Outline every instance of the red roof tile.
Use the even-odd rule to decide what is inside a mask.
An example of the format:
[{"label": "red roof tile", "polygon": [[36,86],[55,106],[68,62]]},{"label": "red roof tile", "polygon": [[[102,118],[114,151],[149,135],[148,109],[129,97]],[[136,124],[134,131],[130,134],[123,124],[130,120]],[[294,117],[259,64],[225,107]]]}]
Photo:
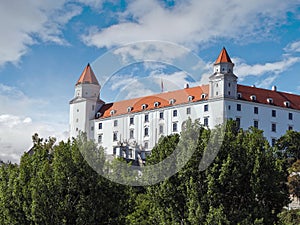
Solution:
[{"label": "red roof tile", "polygon": [[216,61],[215,60],[215,64],[227,62],[233,63],[232,62],[224,46],[220,53]]},{"label": "red roof tile", "polygon": [[[202,86],[198,86],[169,92],[160,93],[155,95],[142,97],[133,99],[125,100],[117,102],[105,104],[100,110],[101,115],[100,118],[105,118],[111,116],[111,111],[113,110],[115,111],[114,116],[121,115],[125,114],[151,110],[157,108],[162,108],[166,107],[171,106],[170,101],[172,99],[176,100],[173,105],[177,105],[189,102],[188,96],[192,96],[192,102],[195,102],[208,99],[208,95],[209,87],[207,84]],[[201,94],[206,94],[206,96],[203,100]],[[145,109],[141,109],[144,104],[147,106]],[[154,106],[155,102],[159,103],[157,107]],[[128,113],[128,107],[131,107],[131,111]]]},{"label": "red roof tile", "polygon": [[273,102],[272,105],[282,107],[287,107],[284,102],[288,102],[290,103],[290,107],[289,108],[300,110],[300,95],[291,94],[289,93],[276,91],[265,89],[255,87],[240,85],[238,85],[238,89],[237,87],[238,92],[242,94],[242,95],[241,99],[244,100],[248,101],[252,101],[250,97],[251,95],[255,95],[256,99],[255,102],[263,104],[267,104],[270,105],[267,100],[268,98],[272,98]]},{"label": "red roof tile", "polygon": [[99,85],[99,84],[95,75],[89,63],[85,68],[76,84],[76,85],[86,83],[96,84]]}]

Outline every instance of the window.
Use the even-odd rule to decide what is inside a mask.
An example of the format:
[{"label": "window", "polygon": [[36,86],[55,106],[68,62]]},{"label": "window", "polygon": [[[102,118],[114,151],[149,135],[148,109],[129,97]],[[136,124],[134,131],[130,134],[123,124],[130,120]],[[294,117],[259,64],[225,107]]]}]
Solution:
[{"label": "window", "polygon": [[291,126],[288,126],[288,130],[293,130],[293,126],[289,125]]},{"label": "window", "polygon": [[92,105],[92,111],[96,110],[95,109],[95,105]]},{"label": "window", "polygon": [[148,142],[144,142],[144,148],[147,149],[148,149]]},{"label": "window", "polygon": [[228,105],[228,110],[231,110],[231,105]]},{"label": "window", "polygon": [[188,100],[190,103],[193,99],[193,96],[188,96]]},{"label": "window", "polygon": [[169,104],[173,105],[175,103],[175,99],[170,99],[169,102]]},{"label": "window", "polygon": [[147,114],[145,114],[144,119],[145,122],[149,122],[149,115]]},{"label": "window", "polygon": [[130,136],[129,134],[131,140],[132,139],[134,138],[134,130],[132,128],[130,131]]},{"label": "window", "polygon": [[177,123],[173,123],[172,127],[172,131],[175,132],[177,132]]},{"label": "window", "polygon": [[289,113],[288,116],[289,120],[293,120],[293,113]]},{"label": "window", "polygon": [[258,107],[254,107],[254,114],[258,114]]},{"label": "window", "polygon": [[142,108],[144,111],[147,107],[147,105],[145,104],[144,105],[143,103]]},{"label": "window", "polygon": [[272,147],[274,147],[276,142],[276,140],[277,139],[273,138],[272,137],[271,142]]},{"label": "window", "polygon": [[77,117],[76,122],[78,122],[79,121]]},{"label": "window", "polygon": [[206,98],[206,94],[201,94],[201,98],[204,99]]},{"label": "window", "polygon": [[216,93],[216,96],[218,96],[218,90]]},{"label": "window", "polygon": [[99,134],[98,137],[98,143],[102,143],[102,140],[103,134]]},{"label": "window", "polygon": [[173,110],[173,117],[177,117],[177,110]]},{"label": "window", "polygon": [[144,129],[144,136],[149,136],[149,128],[147,127],[145,128]]},{"label": "window", "polygon": [[117,141],[118,137],[117,139],[117,132],[114,132],[113,135],[113,141]]},{"label": "window", "polygon": [[131,112],[132,111],[132,107],[128,107],[127,110],[127,112]]},{"label": "window", "polygon": [[117,148],[115,147],[113,147],[113,155],[116,155]]},{"label": "window", "polygon": [[118,126],[118,120],[114,120],[114,127]]},{"label": "window", "polygon": [[229,88],[231,85],[231,83],[228,83]]},{"label": "window", "polygon": [[159,118],[162,119],[164,118],[164,113],[162,112],[159,113]]},{"label": "window", "polygon": [[133,158],[133,150],[131,149],[129,149],[128,154],[129,152],[128,156],[129,158]]},{"label": "window", "polygon": [[92,126],[91,129],[92,132],[94,130],[94,126]]},{"label": "window", "polygon": [[274,123],[273,122],[271,128],[272,132],[276,132],[276,124]]},{"label": "window", "polygon": [[187,115],[191,114],[191,108],[189,107],[187,108],[186,109],[186,113]]},{"label": "window", "polygon": [[236,119],[236,124],[237,128],[240,128],[241,120],[238,116]]},{"label": "window", "polygon": [[232,94],[230,93],[232,92],[228,91],[228,95]]},{"label": "window", "polygon": [[237,111],[241,111],[241,104],[237,104]]},{"label": "window", "polygon": [[207,112],[208,110],[208,104],[204,105],[204,111]]},{"label": "window", "polygon": [[129,121],[130,125],[132,125],[134,124],[134,117],[130,117],[130,123]]},{"label": "window", "polygon": [[204,120],[204,126],[208,126],[208,117],[205,117]]},{"label": "window", "polygon": [[164,126],[163,125],[159,125],[159,134],[163,134]]},{"label": "window", "polygon": [[272,117],[276,117],[276,110],[272,110]]},{"label": "window", "polygon": [[114,115],[116,111],[115,110],[111,110],[110,113],[110,115]]},{"label": "window", "polygon": [[102,129],[102,123],[99,123],[98,126],[99,129]]},{"label": "window", "polygon": [[154,107],[158,107],[159,106],[159,102],[155,102],[154,105]]},{"label": "window", "polygon": [[254,120],[254,122],[253,126],[256,128],[258,128],[258,121],[256,120]]},{"label": "window", "polygon": [[250,98],[252,101],[256,101],[256,96],[255,95],[251,95]]},{"label": "window", "polygon": [[240,100],[242,98],[242,94],[241,93],[237,93],[237,96]]}]

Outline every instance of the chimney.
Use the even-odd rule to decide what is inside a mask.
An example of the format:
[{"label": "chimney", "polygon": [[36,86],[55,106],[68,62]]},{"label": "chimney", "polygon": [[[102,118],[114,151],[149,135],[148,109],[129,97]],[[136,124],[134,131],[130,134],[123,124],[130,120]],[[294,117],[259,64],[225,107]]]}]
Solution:
[{"label": "chimney", "polygon": [[277,91],[277,87],[275,85],[273,86],[272,87],[272,91]]},{"label": "chimney", "polygon": [[189,84],[187,83],[185,83],[184,87],[185,89],[189,88]]}]

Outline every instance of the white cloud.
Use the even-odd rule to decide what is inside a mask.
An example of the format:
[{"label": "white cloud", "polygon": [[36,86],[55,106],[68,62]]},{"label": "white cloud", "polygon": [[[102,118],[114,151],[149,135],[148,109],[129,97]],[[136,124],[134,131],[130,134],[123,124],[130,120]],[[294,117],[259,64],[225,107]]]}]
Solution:
[{"label": "white cloud", "polygon": [[134,0],[129,2],[128,6],[125,12],[120,14],[119,23],[115,24],[103,29],[99,29],[94,27],[85,35],[82,38],[87,45],[100,47],[110,47],[122,44],[145,40],[163,40],[183,44],[190,47],[215,41],[216,38],[226,38],[238,41],[255,41],[259,37],[266,37],[266,35],[270,35],[270,31],[280,23],[284,23],[286,12],[294,10],[296,4],[299,3],[292,1],[268,0],[238,1],[240,0],[224,1],[202,1],[196,0],[176,2],[175,6],[171,8],[165,8],[163,4],[156,0]]},{"label": "white cloud", "polygon": [[242,80],[247,76],[251,75],[256,76],[260,76],[271,73],[272,74],[279,74],[281,73],[300,61],[300,57],[295,57],[290,56],[283,58],[283,60],[275,62],[271,62],[263,64],[248,65],[240,59],[236,58],[232,59],[235,63],[236,64],[235,68],[235,72],[238,76],[240,80]]},{"label": "white cloud", "polygon": [[277,78],[279,76],[277,75],[271,75],[273,76],[269,76],[256,82],[255,85],[256,86],[262,88],[269,88]]},{"label": "white cloud", "polygon": [[0,100],[1,104],[0,111],[0,159],[5,160],[9,160],[14,162],[18,162],[20,157],[24,151],[27,151],[31,146],[31,137],[34,133],[38,133],[42,137],[56,136],[60,140],[65,139],[68,135],[68,127],[67,123],[59,123],[61,115],[51,111],[46,110],[48,102],[38,99],[33,99],[27,96],[21,91],[18,88],[0,84]]},{"label": "white cloud", "polygon": [[300,52],[300,41],[297,41],[293,42],[287,45],[285,49],[283,49],[287,52]]},{"label": "white cloud", "polygon": [[11,0],[9,1],[0,1],[0,28],[2,31],[0,38],[0,66],[8,62],[17,63],[23,55],[27,52],[30,45],[38,43],[40,41],[52,42],[58,44],[66,44],[66,42],[62,36],[62,27],[72,18],[81,13],[81,7],[70,4],[66,4],[67,0],[58,0],[54,1],[50,0],[39,1],[31,0],[25,1]]},{"label": "white cloud", "polygon": [[38,133],[40,137],[48,138],[49,137],[55,137],[59,140],[66,140],[68,137],[68,132],[62,132],[67,128],[63,125],[57,124],[49,124],[45,122],[37,122],[28,117],[23,117],[10,114],[0,114],[0,160],[6,161],[19,162],[21,155],[32,147],[32,138],[31,138],[34,133]]}]

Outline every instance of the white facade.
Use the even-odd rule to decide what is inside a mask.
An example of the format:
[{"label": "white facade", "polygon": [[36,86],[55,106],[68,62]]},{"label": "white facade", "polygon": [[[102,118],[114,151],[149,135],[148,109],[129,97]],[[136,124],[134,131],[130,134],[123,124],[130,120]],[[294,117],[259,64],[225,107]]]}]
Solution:
[{"label": "white facade", "polygon": [[87,75],[83,73],[80,79],[86,81],[76,84],[74,99],[70,103],[70,137],[76,137],[79,131],[86,132],[89,138],[103,146],[107,154],[124,157],[128,159],[135,160],[148,154],[158,141],[161,136],[181,132],[182,125],[189,117],[193,120],[199,119],[201,123],[211,128],[229,119],[238,120],[242,129],[247,129],[252,125],[264,131],[264,136],[272,143],[289,129],[300,130],[300,96],[279,92],[275,88],[271,90],[245,86],[237,84],[237,77],[233,72],[234,65],[231,61],[224,47],[214,65],[214,72],[210,79],[209,84],[199,87],[186,88],[181,90],[112,103],[106,104],[98,98],[101,85],[90,82],[96,79],[91,69]]}]

